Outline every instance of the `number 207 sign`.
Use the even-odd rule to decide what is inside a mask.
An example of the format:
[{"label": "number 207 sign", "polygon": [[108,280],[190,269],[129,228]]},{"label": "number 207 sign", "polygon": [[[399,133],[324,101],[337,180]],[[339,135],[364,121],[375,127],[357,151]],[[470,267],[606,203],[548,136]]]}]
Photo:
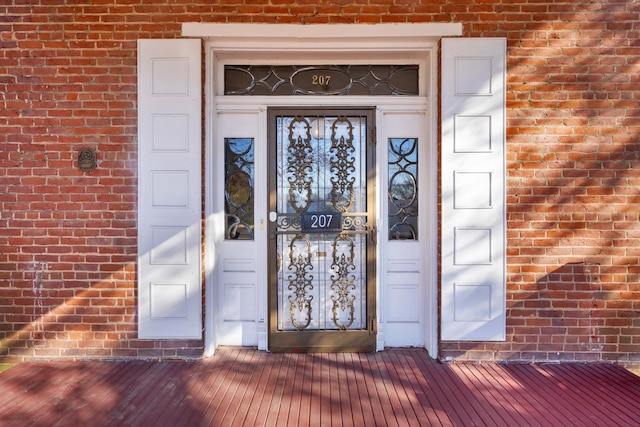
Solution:
[{"label": "number 207 sign", "polygon": [[338,212],[305,212],[301,214],[302,228],[302,233],[340,232],[342,231],[342,215]]}]

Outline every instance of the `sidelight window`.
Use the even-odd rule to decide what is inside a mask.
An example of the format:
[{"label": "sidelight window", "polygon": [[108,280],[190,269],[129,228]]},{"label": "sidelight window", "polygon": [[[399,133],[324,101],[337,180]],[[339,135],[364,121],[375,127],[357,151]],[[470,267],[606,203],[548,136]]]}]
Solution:
[{"label": "sidelight window", "polygon": [[226,219],[225,240],[254,240],[254,138],[225,138],[225,211]]},{"label": "sidelight window", "polygon": [[390,240],[418,240],[418,232],[418,142],[418,138],[389,138],[388,143],[388,209],[389,215],[388,228]]}]

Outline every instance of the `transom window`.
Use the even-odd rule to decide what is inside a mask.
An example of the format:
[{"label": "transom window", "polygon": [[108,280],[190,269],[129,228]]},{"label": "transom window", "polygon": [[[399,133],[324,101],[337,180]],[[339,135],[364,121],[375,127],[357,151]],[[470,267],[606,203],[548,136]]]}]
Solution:
[{"label": "transom window", "polygon": [[226,65],[224,69],[224,95],[290,96],[295,95],[318,95],[415,96],[419,95],[419,66],[412,64],[407,65],[330,65],[326,66],[290,65]]}]

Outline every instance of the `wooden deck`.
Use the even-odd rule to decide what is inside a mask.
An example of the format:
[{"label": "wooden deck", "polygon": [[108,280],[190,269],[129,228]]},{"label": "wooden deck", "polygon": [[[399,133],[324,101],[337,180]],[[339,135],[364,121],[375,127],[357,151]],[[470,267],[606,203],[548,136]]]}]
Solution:
[{"label": "wooden deck", "polygon": [[0,426],[378,426],[477,426],[640,426],[640,378],[623,368],[611,365],[591,364],[442,364],[430,359],[423,349],[395,349],[373,354],[274,354],[243,348],[221,348],[213,359],[195,362],[38,362],[24,363],[0,374]]}]

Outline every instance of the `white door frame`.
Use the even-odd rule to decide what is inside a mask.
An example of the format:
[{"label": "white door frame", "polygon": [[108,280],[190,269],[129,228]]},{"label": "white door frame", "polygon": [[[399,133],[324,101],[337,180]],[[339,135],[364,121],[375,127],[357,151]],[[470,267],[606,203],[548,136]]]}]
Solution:
[{"label": "white door frame", "polygon": [[[378,123],[382,122],[382,114],[386,111],[428,110],[429,114],[427,134],[429,141],[426,211],[427,218],[423,219],[427,226],[428,239],[424,240],[425,250],[424,268],[427,273],[426,294],[422,301],[425,320],[424,343],[431,357],[437,357],[438,328],[437,317],[438,288],[437,283],[437,154],[438,150],[437,129],[437,41],[444,36],[459,36],[463,33],[461,24],[391,24],[369,25],[287,25],[241,24],[213,24],[187,23],[183,26],[183,37],[201,37],[205,40],[206,76],[205,90],[206,116],[205,124],[206,140],[205,161],[205,301],[205,356],[212,356],[217,346],[217,310],[209,309],[217,306],[214,203],[212,190],[215,181],[214,154],[211,149],[214,145],[214,113],[222,108],[229,109],[262,108],[257,105],[286,105],[301,104],[315,106],[330,104],[335,106],[378,105]],[[231,62],[249,64],[296,64],[420,63],[420,97],[414,97],[331,97],[304,96],[295,99],[274,97],[222,97],[223,75],[220,71],[222,66]],[[258,295],[259,315],[264,324],[264,336],[258,332],[259,347],[266,349],[266,288],[263,296]],[[379,350],[384,343],[383,331],[379,331]],[[257,211],[256,224],[266,220]],[[266,111],[262,111],[264,119],[266,130]],[[378,248],[378,259],[382,260],[382,254]],[[266,279],[266,264],[263,273]]]}]

